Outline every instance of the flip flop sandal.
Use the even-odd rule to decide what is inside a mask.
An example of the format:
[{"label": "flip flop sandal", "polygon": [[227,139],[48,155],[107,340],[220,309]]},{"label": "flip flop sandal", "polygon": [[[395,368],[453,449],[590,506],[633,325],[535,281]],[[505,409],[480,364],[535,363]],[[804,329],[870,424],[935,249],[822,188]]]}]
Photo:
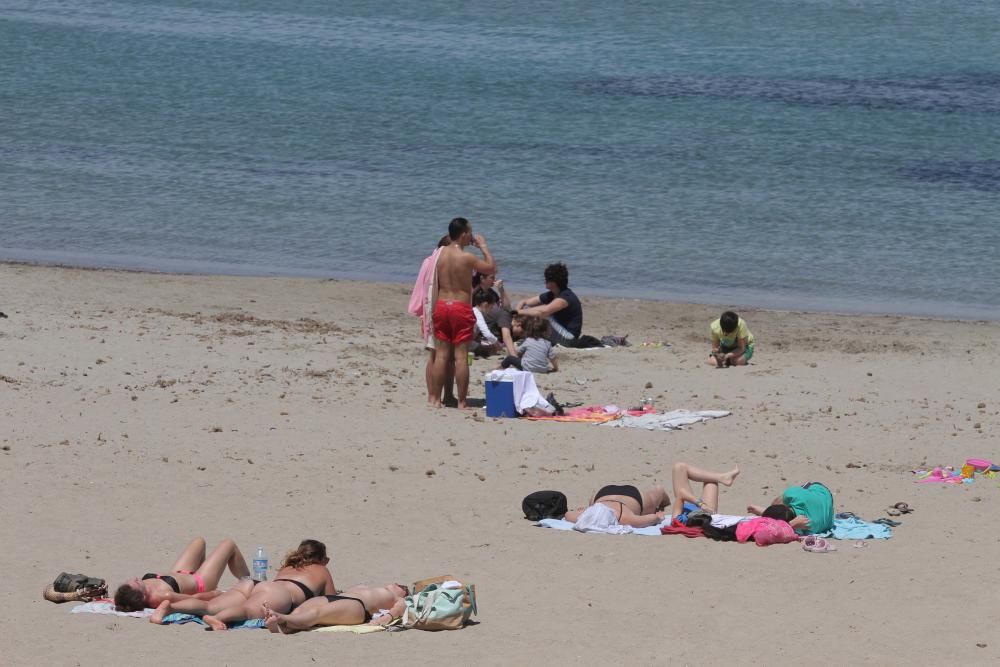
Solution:
[{"label": "flip flop sandal", "polygon": [[889,508],[884,511],[890,516],[900,516],[901,514],[900,510],[893,508]]},{"label": "flip flop sandal", "polygon": [[908,503],[904,502],[898,502],[892,507],[903,514],[913,513],[914,509],[909,507]]},{"label": "flip flop sandal", "polygon": [[897,527],[903,524],[902,522],[883,517],[876,520],[871,523],[886,525],[890,527]]},{"label": "flip flop sandal", "polygon": [[855,519],[862,520],[855,513],[847,511],[849,512],[843,512],[835,514],[835,518],[840,519],[849,519],[853,518]]},{"label": "flip flop sandal", "polygon": [[801,539],[803,550],[814,553],[825,553],[832,552],[837,550],[834,546],[830,544],[823,538],[812,536],[807,536]]}]

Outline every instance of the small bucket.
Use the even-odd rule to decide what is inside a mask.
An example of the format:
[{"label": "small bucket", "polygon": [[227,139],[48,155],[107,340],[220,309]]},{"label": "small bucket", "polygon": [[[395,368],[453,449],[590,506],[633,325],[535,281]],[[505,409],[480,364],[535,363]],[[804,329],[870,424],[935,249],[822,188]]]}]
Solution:
[{"label": "small bucket", "polygon": [[971,458],[966,461],[966,465],[972,467],[977,472],[984,472],[990,470],[994,464],[991,461],[983,459]]}]

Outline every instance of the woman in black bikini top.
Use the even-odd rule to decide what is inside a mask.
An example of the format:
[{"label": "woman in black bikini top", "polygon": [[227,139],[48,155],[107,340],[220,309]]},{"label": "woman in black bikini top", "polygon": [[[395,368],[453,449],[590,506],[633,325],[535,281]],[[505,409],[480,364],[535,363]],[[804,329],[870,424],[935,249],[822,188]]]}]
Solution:
[{"label": "woman in black bikini top", "polygon": [[250,575],[245,559],[232,539],[223,539],[212,552],[206,555],[206,541],[199,537],[190,542],[169,570],[169,574],[149,573],[128,580],[116,590],[114,597],[117,610],[126,612],[139,611],[147,607],[156,607],[165,601],[178,601],[189,596],[198,595],[207,598],[216,590],[219,580],[227,568],[239,579]]}]

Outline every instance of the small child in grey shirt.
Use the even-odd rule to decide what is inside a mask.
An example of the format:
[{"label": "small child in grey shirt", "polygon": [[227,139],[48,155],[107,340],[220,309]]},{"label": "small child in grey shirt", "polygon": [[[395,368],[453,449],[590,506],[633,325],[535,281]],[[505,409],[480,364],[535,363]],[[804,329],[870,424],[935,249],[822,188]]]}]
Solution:
[{"label": "small child in grey shirt", "polygon": [[547,373],[551,371],[558,371],[557,354],[551,342],[547,340],[548,334],[548,323],[545,319],[534,316],[529,316],[524,319],[523,325],[525,337],[524,341],[517,346],[519,357],[509,356],[500,364],[504,368],[512,366],[521,370],[537,373]]}]

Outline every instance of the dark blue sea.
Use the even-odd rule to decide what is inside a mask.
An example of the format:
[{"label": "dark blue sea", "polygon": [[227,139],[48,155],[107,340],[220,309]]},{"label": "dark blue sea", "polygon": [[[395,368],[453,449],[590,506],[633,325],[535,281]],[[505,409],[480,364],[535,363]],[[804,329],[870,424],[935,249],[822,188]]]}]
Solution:
[{"label": "dark blue sea", "polygon": [[0,0],[0,259],[191,272],[410,280],[453,216],[465,216],[487,237],[509,285],[537,289],[545,263],[564,260],[579,291],[721,304],[1000,319],[1000,4],[994,0],[881,0],[533,2],[170,0]]}]

